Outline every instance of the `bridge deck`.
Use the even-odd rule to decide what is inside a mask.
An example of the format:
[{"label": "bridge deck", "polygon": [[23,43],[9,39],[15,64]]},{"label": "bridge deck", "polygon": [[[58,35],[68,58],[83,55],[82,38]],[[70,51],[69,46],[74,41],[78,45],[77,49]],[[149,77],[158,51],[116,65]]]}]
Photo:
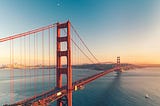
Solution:
[{"label": "bridge deck", "polygon": [[[37,104],[37,106],[41,104],[45,104],[44,103],[47,105],[52,102],[57,100],[57,99],[61,98],[66,95],[67,95],[67,87],[65,86],[61,87],[63,88],[58,89],[56,88],[49,91],[43,93],[39,95],[36,95],[30,98],[28,98],[26,99],[13,104],[7,105],[3,105],[6,106],[18,106],[16,105],[23,106],[28,106],[32,105],[36,106]],[[73,85],[72,90],[73,91],[74,91],[81,88],[84,85],[100,77],[105,75],[118,69],[116,66],[115,68],[109,69],[105,71],[99,73],[83,79],[77,81],[72,84]]]}]

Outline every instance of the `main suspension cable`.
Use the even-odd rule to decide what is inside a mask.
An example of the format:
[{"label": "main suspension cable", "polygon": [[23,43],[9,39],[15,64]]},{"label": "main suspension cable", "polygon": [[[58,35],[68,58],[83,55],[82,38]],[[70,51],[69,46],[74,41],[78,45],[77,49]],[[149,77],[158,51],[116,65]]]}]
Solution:
[{"label": "main suspension cable", "polygon": [[88,51],[93,57],[97,62],[97,63],[101,63],[100,62],[96,57],[87,46],[80,36],[76,30],[71,23],[71,26],[73,30],[82,43],[86,48]]}]

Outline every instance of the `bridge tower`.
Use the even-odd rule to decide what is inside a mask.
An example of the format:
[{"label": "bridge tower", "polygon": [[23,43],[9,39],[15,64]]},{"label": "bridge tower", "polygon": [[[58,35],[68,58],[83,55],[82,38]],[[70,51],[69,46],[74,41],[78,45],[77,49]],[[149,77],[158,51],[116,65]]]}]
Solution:
[{"label": "bridge tower", "polygon": [[117,60],[117,67],[120,67],[120,57],[118,55]]},{"label": "bridge tower", "polygon": [[122,72],[120,64],[120,56],[118,56],[117,59],[117,66],[118,70],[116,71],[121,72]]},{"label": "bridge tower", "polygon": [[[64,106],[62,105],[72,106],[72,74],[71,57],[71,43],[70,26],[70,21],[65,22],[67,23],[57,23],[57,58],[56,75],[56,85],[58,89],[62,87],[62,75],[66,75],[67,81],[67,94],[66,96],[61,98],[57,100],[57,106]],[[62,37],[61,34],[61,30],[63,29],[66,28],[67,30],[67,36]],[[63,51],[61,46],[62,42],[66,42],[67,47],[65,51]],[[65,67],[63,66],[62,68],[62,57],[65,57],[66,59],[66,65]]]}]

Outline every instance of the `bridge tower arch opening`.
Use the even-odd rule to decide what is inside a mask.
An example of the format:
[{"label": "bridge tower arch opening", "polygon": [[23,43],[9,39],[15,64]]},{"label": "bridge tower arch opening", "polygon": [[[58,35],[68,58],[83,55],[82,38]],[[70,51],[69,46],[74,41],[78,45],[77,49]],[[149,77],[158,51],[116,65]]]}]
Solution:
[{"label": "bridge tower arch opening", "polygon": [[[56,74],[56,85],[58,89],[62,88],[62,76],[65,75],[66,75],[67,82],[66,86],[67,88],[67,92],[66,99],[63,99],[63,97],[57,100],[57,106],[64,106],[62,105],[72,106],[72,73],[71,56],[71,43],[70,26],[70,21],[65,22],[67,23],[57,23],[57,57]],[[65,29],[63,28],[67,29],[67,35],[63,37],[61,35],[61,29]],[[62,65],[62,57],[65,57],[66,59],[66,66],[65,69]],[[65,51],[63,49],[62,51],[61,44],[64,42],[66,42],[67,46],[65,47],[67,47]],[[63,101],[66,100],[66,102]]]}]

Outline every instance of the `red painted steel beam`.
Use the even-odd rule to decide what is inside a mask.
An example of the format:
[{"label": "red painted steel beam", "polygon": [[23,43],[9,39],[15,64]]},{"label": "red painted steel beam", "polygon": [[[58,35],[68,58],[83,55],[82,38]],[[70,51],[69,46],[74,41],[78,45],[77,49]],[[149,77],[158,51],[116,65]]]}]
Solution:
[{"label": "red painted steel beam", "polygon": [[4,42],[10,40],[18,38],[32,34],[45,30],[52,28],[56,26],[56,24],[53,24],[43,27],[33,30],[19,34],[18,34],[11,36],[3,38],[0,39],[0,42]]},{"label": "red painted steel beam", "polygon": [[65,23],[60,23],[57,27],[58,29],[67,28],[68,24],[67,22]]},{"label": "red painted steel beam", "polygon": [[[66,103],[67,101],[67,106],[72,106],[72,72],[71,57],[71,45],[70,41],[71,43],[70,26],[70,22],[68,21],[65,23],[57,23],[57,63],[56,74],[57,72],[56,76],[57,84],[56,84],[57,86],[56,87],[60,89],[63,87],[62,82],[62,78],[63,76],[62,75],[64,74],[68,77],[66,78],[67,82],[66,86],[67,91],[67,95],[66,98],[67,96]],[[66,63],[67,65],[66,69],[62,68],[62,63],[61,58],[63,56],[65,56],[67,59]],[[62,28],[66,28],[67,30],[67,35],[66,37],[62,37],[61,34],[61,30]],[[62,51],[61,48],[61,43],[66,41],[67,45],[66,51]],[[57,106],[61,106],[63,105],[63,101],[62,98],[57,100]]]},{"label": "red painted steel beam", "polygon": [[86,85],[86,84],[91,82],[98,78],[110,73],[118,69],[116,68],[118,67],[114,68],[113,68],[100,73],[89,77],[81,80],[79,80],[75,82],[73,83],[75,83],[74,86],[79,86]]}]

